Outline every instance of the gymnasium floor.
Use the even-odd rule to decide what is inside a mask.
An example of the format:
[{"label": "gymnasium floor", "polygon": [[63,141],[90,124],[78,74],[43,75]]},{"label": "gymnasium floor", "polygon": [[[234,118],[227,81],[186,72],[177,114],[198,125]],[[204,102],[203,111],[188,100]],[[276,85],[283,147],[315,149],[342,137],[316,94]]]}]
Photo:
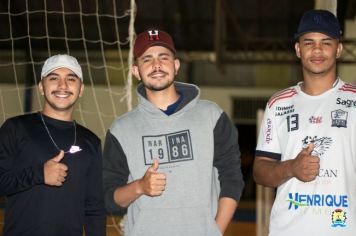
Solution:
[{"label": "gymnasium floor", "polygon": [[[229,226],[224,236],[255,236],[256,234],[255,222],[254,209],[254,202],[241,202],[239,208],[236,213],[233,220]],[[107,216],[107,236],[122,236],[119,231],[120,230],[118,222],[122,219],[118,217],[113,217]],[[4,213],[3,209],[0,209],[0,236],[3,236],[2,232],[4,217]],[[3,198],[0,198],[0,205],[4,205],[5,201]]]}]

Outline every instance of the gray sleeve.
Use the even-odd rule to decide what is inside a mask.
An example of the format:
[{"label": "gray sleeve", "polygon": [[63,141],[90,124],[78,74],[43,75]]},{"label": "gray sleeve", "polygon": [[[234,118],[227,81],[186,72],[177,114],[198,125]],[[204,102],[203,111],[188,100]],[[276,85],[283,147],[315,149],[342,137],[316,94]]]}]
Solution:
[{"label": "gray sleeve", "polygon": [[114,200],[113,195],[116,188],[123,186],[127,184],[129,174],[129,170],[127,161],[126,156],[120,144],[117,139],[113,136],[109,130],[106,135],[103,153],[103,184],[105,201],[105,205],[108,212],[114,214],[123,214],[125,210],[115,203]]},{"label": "gray sleeve", "polygon": [[238,133],[236,128],[229,119],[227,115],[223,112],[218,120],[214,129],[214,165],[218,171],[221,190],[219,197],[227,197],[232,198],[238,202],[241,196],[244,187],[244,183],[242,174],[241,169],[241,165],[240,152],[238,142]]}]

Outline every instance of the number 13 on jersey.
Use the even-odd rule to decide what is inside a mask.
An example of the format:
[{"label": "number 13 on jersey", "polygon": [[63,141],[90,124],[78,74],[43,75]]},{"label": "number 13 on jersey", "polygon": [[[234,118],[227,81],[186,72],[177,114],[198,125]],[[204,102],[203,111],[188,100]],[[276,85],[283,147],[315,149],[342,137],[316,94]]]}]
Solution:
[{"label": "number 13 on jersey", "polygon": [[287,118],[287,128],[288,132],[294,131],[299,129],[299,115],[297,114],[293,114],[289,116],[287,116],[286,120]]}]

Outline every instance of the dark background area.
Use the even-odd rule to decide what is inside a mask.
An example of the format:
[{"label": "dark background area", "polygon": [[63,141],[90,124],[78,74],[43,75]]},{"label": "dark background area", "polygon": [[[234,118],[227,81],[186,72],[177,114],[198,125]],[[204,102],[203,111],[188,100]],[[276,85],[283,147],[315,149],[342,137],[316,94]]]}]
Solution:
[{"label": "dark background area", "polygon": [[[287,42],[291,40],[303,11],[314,8],[314,1],[310,0],[196,0],[136,0],[137,8],[135,24],[136,33],[154,26],[170,32],[174,38],[178,50],[191,51],[214,51],[218,46],[230,51],[249,48],[274,50],[279,47],[286,48],[283,43],[271,44],[271,42]],[[130,1],[94,0],[85,0],[79,1],[63,0],[64,5],[60,0],[43,1],[3,0],[0,4],[0,12],[5,12],[9,9],[12,14],[10,18],[4,14],[0,14],[0,48],[10,48],[9,42],[1,40],[10,36],[16,38],[25,36],[29,33],[34,37],[31,42],[33,48],[39,48],[47,47],[47,38],[40,38],[49,34],[51,46],[58,48],[65,48],[65,41],[53,38],[68,37],[70,47],[79,49],[85,46],[89,49],[96,49],[99,43],[94,41],[101,35],[102,39],[108,42],[114,42],[118,33],[123,42],[127,40],[128,32],[129,18],[116,17],[116,22],[119,32],[115,29],[111,15],[123,16],[130,7]],[[354,19],[356,10],[356,0],[338,0],[337,12],[342,28],[345,19]],[[25,38],[16,42],[15,48],[28,47],[28,39]],[[97,23],[96,13],[103,14]],[[93,41],[82,43],[82,37]],[[66,22],[66,30],[62,26],[62,21]],[[84,13],[80,15],[72,14],[80,11]],[[128,44],[123,44],[123,48],[128,48]],[[101,32],[98,31],[98,23],[101,27]],[[38,9],[47,9],[46,13]],[[25,14],[26,10],[32,14]],[[47,23],[42,19],[47,18]],[[62,12],[65,12],[64,18]],[[28,32],[28,23],[30,31]]]}]

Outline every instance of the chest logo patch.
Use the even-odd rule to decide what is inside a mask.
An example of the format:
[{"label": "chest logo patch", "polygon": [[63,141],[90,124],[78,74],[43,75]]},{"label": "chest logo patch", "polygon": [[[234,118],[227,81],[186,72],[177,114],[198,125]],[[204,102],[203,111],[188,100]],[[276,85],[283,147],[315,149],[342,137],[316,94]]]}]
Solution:
[{"label": "chest logo patch", "polygon": [[314,145],[314,149],[311,154],[319,157],[322,157],[324,154],[330,147],[332,143],[332,139],[329,137],[321,137],[313,136],[315,137],[310,136],[306,136],[302,141],[302,145],[304,149],[305,148],[311,143],[315,144]]},{"label": "chest logo patch", "polygon": [[166,163],[170,163],[184,161],[188,161],[193,160],[193,153],[192,148],[190,130],[185,130],[173,133],[152,136],[142,136],[144,153],[145,165],[152,165],[154,159],[159,159],[160,164]]},{"label": "chest logo patch", "polygon": [[332,127],[336,127],[340,128],[341,127],[346,128],[347,126],[347,122],[348,112],[344,111],[340,109],[333,111],[331,113],[332,124],[331,125]]},{"label": "chest logo patch", "polygon": [[332,227],[346,227],[346,221],[347,217],[346,216],[346,212],[341,209],[335,209],[332,213]]}]

